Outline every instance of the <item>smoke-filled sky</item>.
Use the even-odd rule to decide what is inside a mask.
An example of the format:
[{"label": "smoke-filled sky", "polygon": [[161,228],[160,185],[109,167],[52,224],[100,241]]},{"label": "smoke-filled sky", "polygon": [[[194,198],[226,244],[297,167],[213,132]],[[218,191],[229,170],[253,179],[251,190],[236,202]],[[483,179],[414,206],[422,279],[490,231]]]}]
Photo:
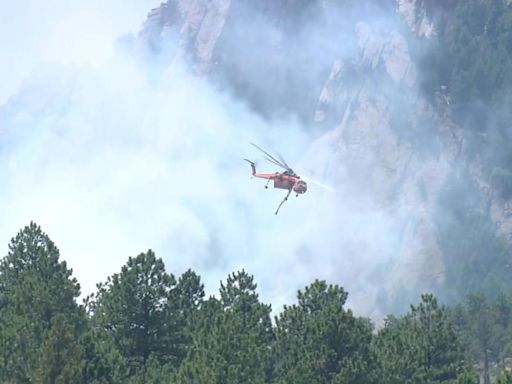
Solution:
[{"label": "smoke-filled sky", "polygon": [[[0,54],[0,100],[4,105],[0,112],[0,202],[2,209],[0,224],[0,242],[4,248],[17,231],[32,220],[38,223],[56,244],[81,284],[84,295],[93,292],[96,284],[119,270],[129,257],[151,248],[164,260],[169,271],[178,274],[191,267],[201,275],[209,293],[216,291],[219,282],[231,272],[243,268],[254,274],[263,300],[277,307],[293,301],[296,291],[319,277],[346,287],[357,310],[365,315],[373,312],[377,293],[383,286],[373,274],[374,267],[386,262],[397,245],[399,229],[396,218],[367,199],[365,193],[337,185],[334,194],[311,185],[305,195],[296,198],[292,195],[277,217],[273,212],[287,191],[263,189],[264,181],[250,178],[250,168],[243,158],[255,159],[262,170],[275,171],[248,142],[255,142],[272,150],[278,149],[291,165],[309,166],[304,155],[313,138],[295,116],[283,116],[278,120],[263,119],[242,101],[213,87],[206,79],[191,75],[178,62],[157,81],[149,73],[152,67],[114,49],[115,38],[138,30],[147,13],[158,2],[120,1],[88,1],[68,3],[53,0],[49,2],[26,1],[0,4],[0,15],[10,15],[0,26],[3,50]],[[322,167],[326,154],[310,155]]]},{"label": "smoke-filled sky", "polygon": [[84,62],[96,65],[104,64],[112,54],[111,45],[119,35],[130,32],[136,32],[150,9],[159,4],[160,0],[128,0],[124,1],[114,0],[75,0],[71,2],[63,0],[50,0],[46,1],[28,0],[11,1],[4,0],[0,2],[0,81],[0,102],[4,102],[11,94],[15,92],[21,81],[45,61],[56,62]]}]

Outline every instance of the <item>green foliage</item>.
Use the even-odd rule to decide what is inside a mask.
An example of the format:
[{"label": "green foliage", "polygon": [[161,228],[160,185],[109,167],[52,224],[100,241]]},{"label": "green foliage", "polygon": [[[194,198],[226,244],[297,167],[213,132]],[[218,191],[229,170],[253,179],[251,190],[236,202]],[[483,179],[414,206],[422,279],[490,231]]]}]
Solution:
[{"label": "green foliage", "polygon": [[[59,261],[59,251],[46,234],[34,223],[30,223],[11,240],[8,254],[0,262],[0,339],[3,346],[0,359],[3,368],[0,372],[0,381],[12,381],[22,383],[34,381],[41,375],[40,367],[44,358],[45,363],[59,365],[59,354],[45,354],[46,350],[63,341],[65,348],[73,349],[74,345],[67,337],[72,338],[84,324],[84,312],[75,301],[80,289],[76,279],[71,277],[72,272],[63,261]],[[54,378],[72,378],[71,372],[64,373],[59,371]],[[56,327],[65,333],[62,340],[57,340]],[[75,372],[70,366],[60,367],[64,370],[70,369]]]},{"label": "green foliage", "polygon": [[220,300],[211,298],[205,302],[191,320],[191,348],[179,371],[179,383],[231,384],[240,383],[268,383],[271,370],[271,360],[270,349],[273,338],[273,332],[270,317],[270,306],[260,303],[256,291],[257,287],[252,276],[243,271],[229,275],[226,284],[221,283],[220,294]]},{"label": "green foliage", "polygon": [[[271,307],[260,302],[254,278],[243,270],[232,274],[220,285],[219,298],[204,299],[204,288],[198,275],[189,269],[176,281],[152,251],[130,258],[119,274],[112,275],[105,284],[99,284],[97,294],[85,300],[89,317],[75,301],[80,289],[65,264],[60,262],[57,248],[38,226],[32,224],[22,230],[11,243],[8,254],[0,263],[0,381],[20,383],[163,384],[244,384],[275,384],[426,383],[477,384],[478,380],[469,364],[468,352],[477,360],[484,362],[486,383],[506,367],[512,344],[512,303],[510,297],[501,295],[489,302],[483,295],[471,295],[466,305],[455,306],[449,313],[432,295],[422,295],[422,302],[401,318],[388,317],[384,328],[374,337],[370,320],[356,317],[345,306],[348,294],[342,287],[317,280],[298,293],[298,303],[284,308],[272,324],[270,317]],[[497,383],[510,382],[510,374],[503,371]]]},{"label": "green foliage", "polygon": [[150,355],[154,355],[157,360],[162,363],[172,361],[175,357],[173,346],[175,342],[176,330],[169,328],[167,307],[171,294],[171,290],[176,284],[175,278],[166,272],[163,261],[156,258],[154,253],[150,250],[146,253],[141,253],[136,258],[130,257],[126,265],[122,267],[121,272],[110,277],[105,284],[99,284],[97,296],[88,304],[93,315],[93,325],[105,334],[107,338],[113,342],[116,348],[128,362],[132,369],[137,370],[144,366]]},{"label": "green foliage", "polygon": [[186,356],[189,348],[194,330],[191,326],[192,318],[203,303],[204,295],[204,287],[200,280],[199,276],[191,270],[188,270],[179,278],[176,286],[171,291],[171,296],[166,308],[166,318],[174,333],[175,367],[179,366]]},{"label": "green foliage", "polygon": [[457,384],[479,384],[480,382],[479,378],[476,374],[476,373],[470,370],[468,370],[463,372],[463,373],[459,375],[456,381]]},{"label": "green foliage", "polygon": [[148,359],[143,369],[140,370],[127,381],[128,384],[166,384],[177,383],[174,380],[175,371],[173,366],[170,363],[162,365],[152,354]]},{"label": "green foliage", "polygon": [[76,316],[78,307],[75,300],[80,292],[80,287],[75,278],[71,278],[72,270],[68,269],[65,261],[59,261],[59,252],[55,245],[36,223],[31,224],[19,232],[9,245],[9,251],[7,255],[0,263],[0,290],[2,301],[2,307],[8,307],[15,308],[17,313],[31,316],[40,320],[40,331],[44,331],[50,327],[53,316],[58,313]]},{"label": "green foliage", "polygon": [[81,347],[76,336],[75,331],[67,322],[66,316],[59,314],[53,317],[51,327],[46,333],[40,352],[41,356],[38,362],[34,382],[44,384],[69,384],[81,382],[83,366],[85,364]]},{"label": "green foliage", "polygon": [[427,77],[430,84],[424,84],[431,89],[438,89],[443,85],[449,86],[455,106],[460,109],[470,106],[472,102],[479,101],[488,104],[502,97],[502,92],[506,90],[512,74],[510,63],[512,62],[512,14],[505,0],[466,0],[456,2],[456,6],[452,9],[439,12],[436,22],[438,33],[433,48],[425,58],[423,71],[431,75]]},{"label": "green foliage", "polygon": [[498,296],[491,306],[493,327],[493,343],[495,346],[497,352],[496,356],[498,365],[502,368],[506,367],[505,358],[512,356],[512,301],[510,296],[503,295]]},{"label": "green foliage", "polygon": [[180,277],[177,283],[173,275],[166,272],[163,261],[150,250],[134,258],[130,258],[119,274],[109,277],[105,284],[99,284],[97,294],[87,298],[87,307],[91,315],[91,329],[84,339],[89,358],[86,373],[86,378],[100,382],[126,382],[130,376],[133,382],[160,382],[166,379],[167,373],[176,369],[185,357],[190,346],[191,332],[189,325],[191,318],[201,305],[204,297],[204,288],[198,275],[189,270]]},{"label": "green foliage", "polygon": [[446,93],[451,100],[450,105],[455,120],[464,131],[468,153],[479,156],[486,174],[507,198],[511,196],[511,187],[508,173],[512,171],[509,148],[511,144],[510,127],[512,113],[509,107],[511,98],[512,76],[512,9],[506,0],[457,0],[452,6],[435,13],[435,22],[437,35],[426,44],[422,44],[420,68],[423,81],[423,88],[433,99],[440,93]]},{"label": "green foliage", "polygon": [[[492,196],[508,200],[512,195],[512,183],[511,130],[512,112],[510,108],[512,81],[512,9],[506,0],[456,0],[444,2],[430,2],[429,16],[434,19],[437,34],[431,39],[424,39],[417,44],[417,56],[421,57],[419,66],[423,88],[437,106],[440,99],[455,121],[462,129],[464,140],[464,155],[475,159],[482,168],[482,174],[491,187]],[[493,298],[501,292],[510,293],[509,275],[510,255],[506,242],[497,235],[496,226],[490,215],[488,204],[489,196],[485,196],[480,187],[470,180],[475,177],[466,170],[452,176],[440,195],[436,222],[440,235],[440,243],[446,266],[446,285],[439,294],[450,302],[461,300],[473,291],[481,291]]]},{"label": "green foliage", "polygon": [[179,277],[176,287],[172,291],[172,302],[176,307],[171,309],[175,309],[183,318],[185,323],[188,317],[202,304],[205,293],[204,292],[204,285],[201,283],[200,278],[196,273],[189,269]]},{"label": "green foliage", "polygon": [[512,384],[512,373],[509,368],[508,370],[504,370],[498,379],[496,383],[497,384]]},{"label": "green foliage", "polygon": [[444,256],[446,283],[440,295],[449,302],[456,302],[463,299],[472,292],[480,291],[493,298],[501,292],[510,292],[510,255],[506,242],[496,234],[496,225],[489,216],[487,201],[466,171],[451,175],[447,183],[440,192],[435,213],[436,225],[439,229],[439,243]]},{"label": "green foliage", "polygon": [[489,383],[494,372],[502,370],[506,367],[506,361],[512,354],[510,349],[512,341],[512,321],[510,316],[512,312],[512,303],[510,297],[502,295],[491,301],[481,293],[475,293],[468,296],[467,301],[465,305],[460,305],[452,309],[453,317],[458,333],[467,346],[467,350],[472,354],[474,359],[482,363],[482,374],[485,383]]},{"label": "green foliage", "polygon": [[283,311],[276,319],[275,368],[275,383],[374,383],[373,368],[373,358],[370,350],[371,338],[371,326],[367,321],[354,317],[351,311],[343,308],[348,295],[342,288],[336,285],[328,285],[323,281],[317,280],[303,291],[298,292],[298,305],[286,306]]},{"label": "green foliage", "polygon": [[449,313],[444,307],[439,307],[436,299],[431,295],[423,294],[419,305],[410,307],[412,311],[400,318],[388,317],[384,328],[380,330],[375,341],[375,347],[380,367],[380,383],[402,383],[411,384],[471,382],[473,374],[467,364],[462,344],[457,335]]},{"label": "green foliage", "polygon": [[90,327],[81,334],[80,344],[81,344],[85,362],[82,373],[83,382],[94,384],[121,384],[125,383],[128,376],[128,365],[126,360],[117,349],[113,340],[100,330]]}]

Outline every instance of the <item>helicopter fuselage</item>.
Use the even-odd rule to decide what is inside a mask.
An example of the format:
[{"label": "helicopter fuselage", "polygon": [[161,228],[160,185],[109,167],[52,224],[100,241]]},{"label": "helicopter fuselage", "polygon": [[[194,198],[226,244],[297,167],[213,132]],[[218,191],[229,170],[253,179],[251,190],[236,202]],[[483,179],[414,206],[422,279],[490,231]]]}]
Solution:
[{"label": "helicopter fuselage", "polygon": [[283,173],[275,172],[277,173],[260,173],[256,172],[252,174],[255,177],[273,180],[274,188],[289,190],[293,190],[296,194],[304,194],[307,190],[307,184],[305,181],[301,180],[299,176],[294,176]]},{"label": "helicopter fuselage", "polygon": [[284,172],[266,173],[261,173],[256,171],[255,162],[248,159],[244,159],[251,165],[252,175],[255,177],[266,179],[268,180],[264,188],[268,188],[268,185],[272,179],[274,184],[274,188],[283,189],[288,191],[282,202],[279,205],[274,213],[277,215],[281,206],[288,198],[292,191],[296,193],[296,195],[303,194],[307,191],[307,183],[300,178],[288,165],[282,157],[276,158],[252,142],[251,144],[266,155],[266,159],[270,162],[284,169]]}]

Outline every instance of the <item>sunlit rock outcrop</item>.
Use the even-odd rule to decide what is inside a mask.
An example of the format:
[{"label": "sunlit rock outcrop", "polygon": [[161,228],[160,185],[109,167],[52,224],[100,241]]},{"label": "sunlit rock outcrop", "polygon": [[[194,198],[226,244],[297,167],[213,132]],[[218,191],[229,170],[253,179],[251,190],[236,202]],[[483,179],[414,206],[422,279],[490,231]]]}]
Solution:
[{"label": "sunlit rock outcrop", "polygon": [[398,5],[398,9],[402,16],[413,32],[420,36],[428,38],[435,34],[435,30],[433,22],[429,20],[426,9],[425,2],[429,0],[397,0]]},{"label": "sunlit rock outcrop", "polygon": [[[389,297],[397,294],[405,285],[415,292],[433,290],[445,282],[443,256],[433,211],[438,195],[461,159],[463,144],[460,131],[451,118],[450,96],[445,88],[439,90],[435,101],[427,101],[420,92],[416,58],[412,57],[404,31],[391,24],[382,23],[370,12],[371,17],[358,19],[342,12],[343,17],[331,25],[327,21],[335,8],[332,2],[320,2],[311,14],[323,20],[317,36],[311,35],[306,4],[296,6],[293,13],[287,13],[291,8],[287,2],[261,2],[258,6],[226,0],[206,1],[187,1],[169,0],[150,13],[138,39],[140,44],[160,50],[167,46],[176,47],[166,65],[172,66],[174,57],[184,58],[196,74],[209,75],[266,117],[271,118],[285,114],[298,115],[314,138],[297,166],[310,176],[334,184],[341,200],[356,195],[364,202],[361,210],[386,212],[400,231],[392,248],[383,250],[393,262],[391,278],[385,283]],[[395,11],[418,39],[429,39],[435,34],[435,27],[428,14],[430,3],[425,0],[397,0]],[[503,204],[492,199],[491,214],[505,234],[512,234],[512,223]],[[242,25],[239,18],[251,13],[255,22]]]}]

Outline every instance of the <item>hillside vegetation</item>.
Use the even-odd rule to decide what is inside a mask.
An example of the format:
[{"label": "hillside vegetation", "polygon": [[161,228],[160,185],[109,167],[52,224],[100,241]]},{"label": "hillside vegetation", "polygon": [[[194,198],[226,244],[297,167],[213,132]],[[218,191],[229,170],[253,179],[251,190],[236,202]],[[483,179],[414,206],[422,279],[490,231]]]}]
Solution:
[{"label": "hillside vegetation", "polygon": [[[488,302],[482,295],[470,296],[467,304],[450,309],[440,305],[433,295],[425,294],[402,317],[388,316],[382,328],[376,331],[370,320],[356,316],[345,305],[348,294],[342,287],[317,280],[297,293],[297,302],[286,306],[272,319],[270,306],[259,300],[256,283],[251,275],[243,270],[232,273],[221,283],[218,294],[207,298],[199,276],[190,270],[177,277],[165,270],[163,261],[150,250],[128,259],[118,272],[97,286],[97,291],[85,299],[83,304],[77,304],[80,288],[69,267],[61,260],[57,247],[37,224],[31,223],[11,240],[8,253],[0,263],[0,376],[1,382],[34,383],[274,383],[478,383],[473,362],[484,361],[486,378],[492,370],[503,368],[510,353],[512,300],[502,295],[496,302]],[[511,379],[505,373],[501,382],[506,383]]]}]

